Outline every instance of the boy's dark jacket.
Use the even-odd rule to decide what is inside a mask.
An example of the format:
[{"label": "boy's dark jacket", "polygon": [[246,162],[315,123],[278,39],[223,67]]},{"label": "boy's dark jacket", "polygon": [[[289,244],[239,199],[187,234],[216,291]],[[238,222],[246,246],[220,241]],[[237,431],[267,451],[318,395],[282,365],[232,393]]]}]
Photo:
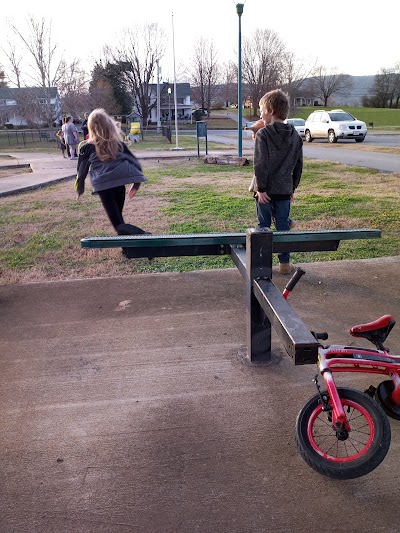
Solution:
[{"label": "boy's dark jacket", "polygon": [[85,186],[85,179],[89,171],[93,192],[101,191],[128,184],[137,184],[147,181],[147,178],[143,175],[141,165],[133,153],[128,148],[124,143],[123,147],[123,151],[119,152],[116,160],[103,162],[98,159],[94,145],[84,142],[79,145],[78,172],[75,187],[79,194],[83,194]]},{"label": "boy's dark jacket", "polygon": [[256,135],[254,151],[254,168],[255,182],[254,191],[265,192],[269,195],[291,195],[299,184],[301,177],[303,165],[303,156],[302,151],[303,141],[293,126],[280,122],[276,122],[259,130]]}]

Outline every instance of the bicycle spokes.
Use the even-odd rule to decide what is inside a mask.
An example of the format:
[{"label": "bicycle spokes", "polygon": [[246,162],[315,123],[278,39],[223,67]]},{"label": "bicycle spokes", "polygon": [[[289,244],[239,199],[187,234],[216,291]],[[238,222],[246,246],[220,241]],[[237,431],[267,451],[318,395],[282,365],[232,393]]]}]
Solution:
[{"label": "bicycle spokes", "polygon": [[296,423],[296,443],[303,458],[312,468],[322,474],[341,479],[349,479],[362,476],[376,468],[385,457],[390,445],[391,433],[387,418],[377,403],[368,396],[356,390],[338,387],[337,392],[342,409],[345,415],[345,421],[338,424],[334,408],[330,411],[324,411],[320,398],[320,394],[327,397],[330,403],[329,394],[325,391],[315,395],[310,399],[299,413]]},{"label": "bicycle spokes", "polygon": [[343,400],[342,402],[347,418],[349,430],[343,425],[340,427],[335,427],[329,419],[332,419],[323,411],[321,406],[317,407],[311,417],[308,430],[308,434],[310,442],[314,449],[322,456],[331,461],[352,461],[365,453],[370,446],[374,438],[374,425],[368,412],[360,406],[348,400]]}]

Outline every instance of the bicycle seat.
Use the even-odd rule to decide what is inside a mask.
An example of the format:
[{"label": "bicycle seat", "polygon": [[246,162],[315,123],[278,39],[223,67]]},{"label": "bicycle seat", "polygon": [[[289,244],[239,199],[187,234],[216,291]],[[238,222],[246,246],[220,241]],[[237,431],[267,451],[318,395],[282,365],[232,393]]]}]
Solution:
[{"label": "bicycle seat", "polygon": [[377,346],[377,343],[381,345],[385,340],[396,323],[395,318],[391,315],[384,315],[374,321],[364,324],[353,326],[350,330],[350,334],[355,337],[361,337],[365,338]]}]

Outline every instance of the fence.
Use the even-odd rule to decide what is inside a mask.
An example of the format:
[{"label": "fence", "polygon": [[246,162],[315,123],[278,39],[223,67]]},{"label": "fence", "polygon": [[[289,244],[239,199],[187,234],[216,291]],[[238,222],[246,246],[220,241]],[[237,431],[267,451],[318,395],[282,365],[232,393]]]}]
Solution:
[{"label": "fence", "polygon": [[55,131],[52,132],[48,130],[7,130],[3,131],[0,131],[0,148],[19,147],[25,147],[35,143],[45,142],[44,143],[50,142],[54,142],[57,140],[55,136]]}]

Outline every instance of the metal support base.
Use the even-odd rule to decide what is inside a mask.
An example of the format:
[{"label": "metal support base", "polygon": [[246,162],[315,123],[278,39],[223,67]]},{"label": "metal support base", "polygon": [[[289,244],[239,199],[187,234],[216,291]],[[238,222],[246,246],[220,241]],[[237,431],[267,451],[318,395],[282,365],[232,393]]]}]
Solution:
[{"label": "metal support base", "polygon": [[247,356],[251,362],[267,362],[271,360],[271,323],[256,298],[253,289],[253,280],[258,279],[270,279],[272,276],[272,244],[273,234],[271,230],[267,228],[260,229],[248,229],[246,233],[246,274],[245,278],[246,288],[246,326]]}]

